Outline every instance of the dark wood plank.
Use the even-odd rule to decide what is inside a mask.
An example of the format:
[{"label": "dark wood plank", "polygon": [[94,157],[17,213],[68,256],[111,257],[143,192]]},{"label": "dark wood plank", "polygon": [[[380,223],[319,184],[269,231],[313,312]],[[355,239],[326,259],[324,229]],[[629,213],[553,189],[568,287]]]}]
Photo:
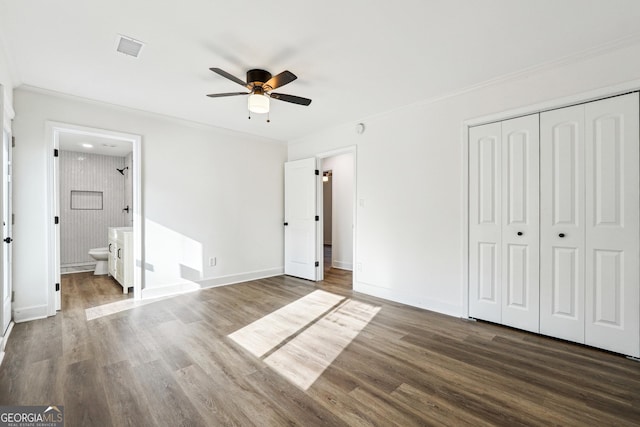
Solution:
[{"label": "dark wood plank", "polygon": [[112,415],[109,410],[105,392],[103,386],[103,378],[93,360],[84,360],[67,365],[64,378],[64,395],[65,425],[76,426],[103,426],[105,427],[113,425],[112,420]]}]

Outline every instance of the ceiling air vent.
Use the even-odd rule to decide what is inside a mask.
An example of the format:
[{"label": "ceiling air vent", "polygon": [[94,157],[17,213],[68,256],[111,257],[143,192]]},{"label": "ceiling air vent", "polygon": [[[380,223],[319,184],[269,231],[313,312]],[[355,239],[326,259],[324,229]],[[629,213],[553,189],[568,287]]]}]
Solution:
[{"label": "ceiling air vent", "polygon": [[144,44],[141,42],[126,36],[119,35],[117,42],[117,51],[124,54],[137,58]]}]

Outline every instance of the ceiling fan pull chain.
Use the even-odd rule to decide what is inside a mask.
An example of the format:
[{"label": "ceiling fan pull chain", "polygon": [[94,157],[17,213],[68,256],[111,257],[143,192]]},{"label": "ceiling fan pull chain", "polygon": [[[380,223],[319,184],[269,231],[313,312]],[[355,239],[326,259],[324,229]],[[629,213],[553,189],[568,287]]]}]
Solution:
[{"label": "ceiling fan pull chain", "polygon": [[270,111],[268,111],[267,114],[267,123],[270,123]]}]

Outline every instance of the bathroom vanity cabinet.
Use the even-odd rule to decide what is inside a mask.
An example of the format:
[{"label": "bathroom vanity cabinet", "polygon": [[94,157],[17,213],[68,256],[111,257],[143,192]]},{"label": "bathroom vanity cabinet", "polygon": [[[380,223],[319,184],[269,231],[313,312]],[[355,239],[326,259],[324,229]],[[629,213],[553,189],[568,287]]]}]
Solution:
[{"label": "bathroom vanity cabinet", "polygon": [[123,288],[123,293],[128,293],[128,288],[133,286],[133,234],[132,227],[110,227],[108,235],[108,240],[109,260],[108,258],[109,273]]}]

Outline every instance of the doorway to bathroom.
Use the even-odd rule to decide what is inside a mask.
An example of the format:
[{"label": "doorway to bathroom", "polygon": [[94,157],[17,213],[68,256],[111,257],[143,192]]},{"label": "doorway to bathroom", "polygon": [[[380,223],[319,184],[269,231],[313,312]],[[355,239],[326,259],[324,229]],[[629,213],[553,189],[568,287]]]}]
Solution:
[{"label": "doorway to bathroom", "polygon": [[[50,122],[47,127],[51,140],[52,156],[50,161],[51,185],[50,191],[51,199],[50,207],[53,220],[50,229],[50,275],[53,285],[51,289],[49,309],[51,315],[61,308],[61,292],[72,292],[72,288],[64,290],[65,283],[77,283],[77,281],[61,280],[62,275],[76,275],[103,282],[101,286],[126,293],[132,288],[134,298],[139,299],[141,292],[141,273],[139,268],[141,256],[140,185],[140,136],[104,130]],[[123,275],[115,275],[116,260],[121,272],[125,267],[129,270],[126,282]],[[128,245],[125,250],[125,236]]]}]

